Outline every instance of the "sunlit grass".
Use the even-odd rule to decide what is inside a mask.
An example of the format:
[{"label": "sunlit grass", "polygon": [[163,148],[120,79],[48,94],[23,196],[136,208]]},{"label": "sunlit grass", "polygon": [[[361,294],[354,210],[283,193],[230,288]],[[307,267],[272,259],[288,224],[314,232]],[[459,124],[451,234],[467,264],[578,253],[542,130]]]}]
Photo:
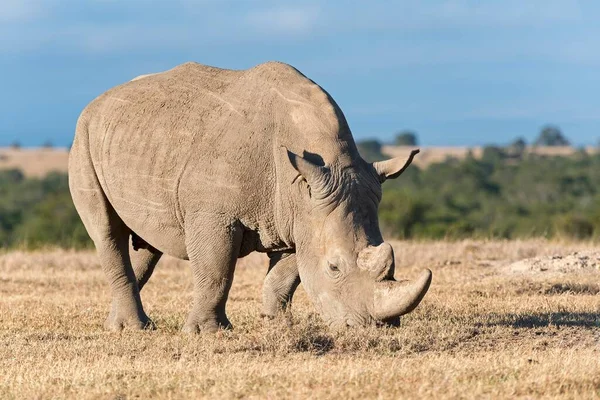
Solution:
[{"label": "sunlit grass", "polygon": [[595,250],[590,243],[534,241],[396,242],[397,278],[414,277],[422,267],[432,268],[435,277],[429,293],[415,312],[403,317],[400,329],[365,328],[331,332],[320,320],[300,288],[291,314],[276,320],[263,320],[259,318],[262,277],[266,271],[266,259],[254,254],[239,262],[227,310],[235,329],[230,331],[192,336],[179,333],[190,305],[192,284],[186,262],[164,259],[143,292],[144,306],[157,325],[156,331],[108,333],[101,328],[109,306],[108,288],[94,253],[57,250],[5,252],[0,258],[0,398],[129,398],[133,397],[208,398],[292,398],[505,397],[533,397],[592,398],[600,396],[600,270],[589,269],[569,271],[515,272],[508,266],[521,258]]}]

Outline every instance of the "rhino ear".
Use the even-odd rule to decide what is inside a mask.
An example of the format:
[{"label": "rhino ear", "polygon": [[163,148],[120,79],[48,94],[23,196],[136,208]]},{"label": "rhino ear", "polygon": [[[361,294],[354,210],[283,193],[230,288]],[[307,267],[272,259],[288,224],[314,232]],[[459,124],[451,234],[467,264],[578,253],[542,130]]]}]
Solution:
[{"label": "rhino ear", "polygon": [[326,167],[315,164],[285,148],[289,161],[292,166],[307,182],[312,188],[317,189],[324,187],[327,183],[329,174]]},{"label": "rhino ear", "polygon": [[401,175],[408,167],[412,163],[414,156],[420,152],[419,148],[410,152],[409,158],[403,157],[398,157],[391,159],[383,161],[375,162],[372,164],[376,171],[382,183],[387,179],[394,179]]}]

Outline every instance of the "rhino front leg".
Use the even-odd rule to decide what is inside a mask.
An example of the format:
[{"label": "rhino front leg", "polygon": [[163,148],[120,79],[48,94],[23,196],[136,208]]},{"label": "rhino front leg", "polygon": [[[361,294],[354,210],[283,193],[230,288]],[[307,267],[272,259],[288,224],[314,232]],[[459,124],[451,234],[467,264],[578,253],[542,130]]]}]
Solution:
[{"label": "rhino front leg", "polygon": [[261,315],[271,319],[284,312],[290,307],[293,295],[300,282],[300,278],[296,264],[296,258],[294,253],[286,252],[274,252],[269,254],[270,259],[268,272],[263,285],[262,295],[263,305],[263,311]]},{"label": "rhino front leg", "polygon": [[227,317],[225,308],[234,273],[235,266],[240,249],[242,238],[242,229],[236,224],[225,224],[217,218],[211,221],[205,218],[186,227],[187,249],[193,274],[194,286],[193,304],[182,331],[189,333],[206,332],[213,332],[219,329],[228,329],[232,326]]}]

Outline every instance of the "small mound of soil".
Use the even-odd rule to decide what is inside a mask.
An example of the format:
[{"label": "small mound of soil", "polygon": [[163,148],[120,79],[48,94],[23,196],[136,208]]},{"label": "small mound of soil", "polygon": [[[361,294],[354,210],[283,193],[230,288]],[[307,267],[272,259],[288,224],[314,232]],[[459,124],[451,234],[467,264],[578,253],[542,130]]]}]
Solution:
[{"label": "small mound of soil", "polygon": [[511,264],[508,267],[508,271],[514,273],[534,273],[553,272],[566,273],[592,271],[600,271],[600,252],[576,252],[566,255],[559,255],[538,257],[521,260]]}]

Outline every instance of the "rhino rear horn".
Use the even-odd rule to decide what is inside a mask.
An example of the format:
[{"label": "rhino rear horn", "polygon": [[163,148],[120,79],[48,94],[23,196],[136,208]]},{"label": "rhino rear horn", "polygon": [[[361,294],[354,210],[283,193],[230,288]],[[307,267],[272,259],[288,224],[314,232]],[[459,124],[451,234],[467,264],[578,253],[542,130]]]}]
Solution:
[{"label": "rhino rear horn", "polygon": [[381,281],[385,279],[392,279],[394,274],[394,254],[392,246],[388,242],[384,242],[376,246],[368,246],[359,253],[357,259],[357,263],[358,267],[368,272],[371,277],[376,281]]},{"label": "rhino rear horn", "polygon": [[404,157],[398,157],[383,161],[379,161],[372,164],[376,171],[382,183],[387,179],[394,179],[401,175],[410,165],[415,157],[420,151],[419,149],[414,149],[416,150],[412,150],[408,158]]}]

